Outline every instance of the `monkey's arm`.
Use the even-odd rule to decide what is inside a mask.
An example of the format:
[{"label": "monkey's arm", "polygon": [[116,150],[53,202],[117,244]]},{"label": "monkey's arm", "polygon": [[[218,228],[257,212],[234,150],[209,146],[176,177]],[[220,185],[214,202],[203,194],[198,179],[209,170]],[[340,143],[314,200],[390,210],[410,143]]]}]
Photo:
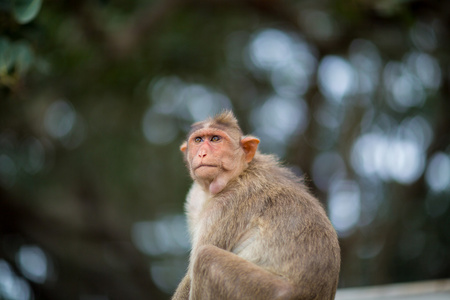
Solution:
[{"label": "monkey's arm", "polygon": [[287,299],[291,299],[295,298],[294,289],[290,283],[282,278],[234,254],[211,245],[205,245],[200,248],[194,263],[194,269],[193,273],[196,278],[192,278],[191,292],[190,299],[215,299]]},{"label": "monkey's arm", "polygon": [[191,284],[190,278],[189,275],[186,275],[182,280],[178,286],[176,291],[173,297],[172,296],[172,300],[185,300],[189,299],[189,295]]}]

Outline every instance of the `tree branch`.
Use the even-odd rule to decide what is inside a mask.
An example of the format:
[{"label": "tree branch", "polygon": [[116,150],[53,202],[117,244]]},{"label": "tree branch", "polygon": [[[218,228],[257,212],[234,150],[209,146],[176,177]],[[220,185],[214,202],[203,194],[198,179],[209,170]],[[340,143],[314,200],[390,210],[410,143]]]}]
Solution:
[{"label": "tree branch", "polygon": [[146,8],[140,9],[135,13],[133,18],[117,33],[110,32],[102,25],[97,16],[89,5],[87,1],[70,1],[69,6],[74,10],[82,30],[85,35],[89,40],[99,44],[106,56],[111,59],[118,60],[125,58],[139,46],[142,41],[148,37],[149,33],[153,30],[166,18],[180,7],[189,2],[184,0],[162,0],[158,2],[149,4]]}]

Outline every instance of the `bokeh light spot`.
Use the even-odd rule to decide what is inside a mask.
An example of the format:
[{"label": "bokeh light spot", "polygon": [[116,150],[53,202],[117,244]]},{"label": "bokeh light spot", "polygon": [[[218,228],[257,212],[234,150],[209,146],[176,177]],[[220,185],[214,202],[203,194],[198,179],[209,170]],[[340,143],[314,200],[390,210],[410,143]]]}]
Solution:
[{"label": "bokeh light spot", "polygon": [[145,137],[150,143],[158,145],[164,145],[169,143],[174,140],[178,133],[178,128],[173,120],[170,116],[157,113],[151,109],[148,109],[143,118],[142,125],[142,129]]},{"label": "bokeh light spot", "polygon": [[328,200],[330,220],[340,236],[344,237],[350,235],[359,219],[361,211],[360,190],[359,186],[354,181],[346,180],[341,180],[339,181],[335,181],[330,189]]},{"label": "bokeh light spot", "polygon": [[281,156],[289,139],[296,134],[302,133],[306,128],[309,122],[308,115],[308,108],[306,103],[302,100],[290,99],[282,98],[278,96],[273,96],[266,101],[262,106],[258,108],[252,113],[251,118],[252,124],[255,129],[255,134],[260,137],[263,148],[266,147],[265,151],[274,152]]},{"label": "bokeh light spot", "polygon": [[154,221],[146,221],[138,222],[133,225],[132,232],[133,241],[140,251],[151,256],[157,256],[168,253],[173,254],[184,254],[189,250],[190,244],[187,231],[187,227],[185,217],[181,215],[176,215],[174,216],[167,216],[161,219]]},{"label": "bokeh light spot", "polygon": [[450,190],[450,157],[446,154],[442,152],[437,152],[431,156],[425,175],[426,182],[433,192],[437,193],[446,190]]},{"label": "bokeh light spot", "polygon": [[16,176],[18,171],[17,167],[15,163],[11,158],[11,157],[5,154],[1,154],[0,157],[0,184],[5,187],[9,188],[13,186],[16,180]]},{"label": "bokeh light spot", "polygon": [[28,282],[16,275],[10,265],[4,260],[0,259],[0,299],[26,300],[35,299],[32,296],[32,292]]},{"label": "bokeh light spot", "polygon": [[352,166],[360,175],[373,178],[374,177],[387,181],[392,179],[405,184],[411,183],[418,179],[423,172],[425,164],[425,154],[423,149],[417,140],[407,139],[401,139],[397,137],[375,132],[362,135],[357,139],[353,147],[351,157]]},{"label": "bokeh light spot", "polygon": [[267,29],[258,33],[251,42],[250,47],[251,58],[253,63],[258,67],[264,69],[269,70],[277,66],[284,64],[292,59],[292,42],[289,36],[283,32],[275,29]]},{"label": "bokeh light spot", "polygon": [[182,92],[182,98],[184,103],[194,122],[202,121],[208,117],[219,113],[225,109],[231,109],[232,107],[230,100],[226,96],[216,92],[202,85],[193,84],[185,87]]},{"label": "bokeh light spot", "polygon": [[355,87],[355,73],[351,65],[343,58],[336,56],[326,56],[320,63],[318,73],[318,78],[321,92],[329,99],[331,99],[337,102],[341,102],[342,98],[354,92]]},{"label": "bokeh light spot", "polygon": [[45,150],[42,144],[38,139],[34,138],[28,138],[22,146],[22,149],[24,157],[23,167],[25,171],[31,174],[35,174],[40,171],[43,167],[45,162]]},{"label": "bokeh light spot", "polygon": [[39,283],[43,283],[46,281],[48,273],[48,263],[47,258],[45,254],[42,249],[36,246],[22,246],[19,251],[17,255],[18,264],[23,274],[29,279],[35,282]]},{"label": "bokeh light spot", "polygon": [[73,128],[75,124],[76,118],[76,113],[74,109],[68,101],[60,100],[55,102],[50,105],[46,112],[44,123],[47,131],[52,137],[57,138],[62,138],[68,134]]},{"label": "bokeh light spot", "polygon": [[315,184],[323,191],[328,191],[328,190],[333,182],[338,179],[342,179],[346,174],[346,169],[345,164],[343,160],[340,155],[336,152],[326,152],[318,155],[314,160],[312,170],[312,176]]}]

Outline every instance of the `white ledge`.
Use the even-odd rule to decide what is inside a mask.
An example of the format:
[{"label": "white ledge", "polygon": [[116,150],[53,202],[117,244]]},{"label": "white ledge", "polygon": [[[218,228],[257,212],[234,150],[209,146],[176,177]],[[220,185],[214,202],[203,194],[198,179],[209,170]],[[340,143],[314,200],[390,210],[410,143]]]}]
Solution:
[{"label": "white ledge", "polygon": [[334,300],[415,300],[450,300],[450,279],[441,279],[443,280],[424,281],[420,282],[398,284],[394,284],[379,286],[351,288],[339,289]]}]

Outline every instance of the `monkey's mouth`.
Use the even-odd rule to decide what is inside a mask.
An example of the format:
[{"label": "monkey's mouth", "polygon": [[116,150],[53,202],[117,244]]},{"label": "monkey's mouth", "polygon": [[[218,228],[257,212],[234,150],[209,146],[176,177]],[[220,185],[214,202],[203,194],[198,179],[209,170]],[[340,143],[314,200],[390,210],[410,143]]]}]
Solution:
[{"label": "monkey's mouth", "polygon": [[210,167],[215,168],[218,166],[216,165],[206,164],[202,164],[198,166],[194,169],[196,170],[202,167]]}]

